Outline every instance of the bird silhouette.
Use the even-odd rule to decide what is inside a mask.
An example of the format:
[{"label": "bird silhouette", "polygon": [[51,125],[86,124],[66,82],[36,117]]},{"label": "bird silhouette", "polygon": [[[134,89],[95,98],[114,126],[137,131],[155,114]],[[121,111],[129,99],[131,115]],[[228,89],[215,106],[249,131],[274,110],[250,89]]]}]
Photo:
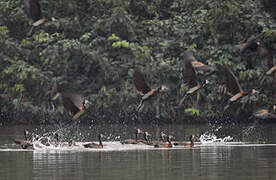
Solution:
[{"label": "bird silhouette", "polygon": [[167,144],[166,137],[168,136],[163,132],[160,133],[160,141],[151,141],[151,134],[147,133],[149,132],[144,132],[144,137],[145,141],[141,142],[147,145],[154,145],[152,146],[163,143]]},{"label": "bird silhouette", "polygon": [[263,71],[266,72],[273,67],[273,58],[272,51],[270,47],[265,45],[263,42],[259,41],[256,40],[258,39],[254,37],[252,37],[247,40],[248,41],[242,41],[239,46],[240,53],[244,53],[247,49],[248,50],[255,52],[259,52],[258,53]]},{"label": "bird silhouette", "polygon": [[46,95],[50,97],[52,101],[56,100],[59,96],[61,96],[63,105],[67,111],[71,112],[73,115],[72,121],[73,120],[77,120],[81,115],[85,113],[86,109],[86,106],[90,103],[89,101],[85,99],[83,95],[79,93],[67,92],[63,92],[61,89],[60,91],[56,83],[53,84],[55,85],[49,85],[48,88]]},{"label": "bird silhouette", "polygon": [[276,115],[272,113],[270,109],[260,109],[256,111],[255,111],[250,118],[255,117],[255,118],[264,120],[269,119],[276,119]]},{"label": "bird silhouette", "polygon": [[187,92],[186,91],[183,97],[180,101],[179,103],[179,107],[181,107],[185,99],[188,95],[192,94],[210,82],[207,80],[201,85],[198,81],[196,75],[195,70],[192,64],[193,58],[194,60],[193,55],[190,51],[186,51],[184,54],[182,66],[182,75],[183,83],[189,88]]},{"label": "bird silhouette", "polygon": [[149,100],[157,94],[164,91],[168,90],[168,87],[164,85],[162,85],[155,89],[151,89],[146,82],[144,77],[140,70],[137,68],[134,69],[133,78],[134,84],[137,90],[141,93],[142,97],[142,98],[137,108],[138,112],[139,111],[143,108],[144,102],[148,101]]},{"label": "bird silhouette", "polygon": [[228,66],[224,65],[223,65],[221,69],[221,70],[223,74],[225,83],[227,88],[227,92],[232,96],[229,100],[231,102],[233,102],[237,100],[248,93],[244,92],[239,83],[237,78],[233,72],[232,72]]},{"label": "bird silhouette", "polygon": [[[271,76],[273,77],[273,74],[275,78],[275,76],[274,73],[276,72],[276,64],[266,72],[262,77],[260,83],[260,85],[263,85],[266,79]],[[270,81],[271,82],[273,83],[275,80],[276,79],[274,78]]]},{"label": "bird silhouette", "polygon": [[[24,6],[25,12],[27,16],[27,17],[33,21],[32,26],[28,33],[27,34],[28,37],[32,36],[34,28],[39,26],[39,25],[43,24],[48,20],[42,16],[41,8],[40,7],[39,0],[24,0]],[[51,20],[54,21],[55,21],[55,18],[52,17]]]},{"label": "bird silhouette", "polygon": [[205,71],[203,72],[209,71],[213,71],[214,69],[212,67],[201,62],[196,59],[193,52],[191,51],[185,51],[184,54],[183,58],[187,60],[188,61],[190,61],[194,69],[200,71]]},{"label": "bird silhouette", "polygon": [[172,142],[171,142],[174,137],[172,135],[168,135],[170,136],[167,136],[167,142],[161,142],[157,144],[154,144],[154,147],[157,148],[172,148],[173,146]]}]

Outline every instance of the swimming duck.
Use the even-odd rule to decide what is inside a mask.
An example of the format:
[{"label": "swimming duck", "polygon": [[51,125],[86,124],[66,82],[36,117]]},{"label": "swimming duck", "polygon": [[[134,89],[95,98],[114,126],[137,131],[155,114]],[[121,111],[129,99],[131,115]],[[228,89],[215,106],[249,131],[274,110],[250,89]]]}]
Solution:
[{"label": "swimming duck", "polygon": [[[54,135],[54,143],[56,146],[65,147],[70,147],[75,145],[75,141],[71,139],[67,142],[65,141],[61,142],[63,141],[60,141],[60,139],[62,136],[63,135],[59,132],[56,132]],[[49,145],[51,144],[46,143]]]},{"label": "swimming duck", "polygon": [[138,138],[138,137],[141,133],[142,135],[142,129],[141,131],[138,127],[138,129],[136,129],[135,133],[135,137],[137,138],[133,139],[128,139],[121,141],[121,144],[137,144],[141,142],[143,140],[139,139]]},{"label": "swimming duck", "polygon": [[160,134],[160,139],[162,142],[166,142],[166,139],[167,135],[162,131]]},{"label": "swimming duck", "polygon": [[160,141],[150,141],[151,134],[147,133],[149,132],[144,132],[144,136],[145,142],[143,142],[144,144],[149,145],[154,145],[162,143],[167,143],[166,139],[167,135],[163,132],[160,133]]},{"label": "swimming duck", "polygon": [[102,139],[103,137],[104,139],[104,135],[103,134],[99,134],[98,136],[99,144],[93,143],[84,144],[83,146],[86,148],[90,148],[99,149],[103,148]]},{"label": "swimming duck", "polygon": [[31,141],[30,142],[30,137],[28,137],[29,133],[29,132],[28,130],[24,130],[24,138],[25,138],[24,140],[16,139],[12,140],[14,141],[14,143],[18,144],[23,148],[21,149],[26,149],[30,147],[33,147],[33,145]]},{"label": "swimming duck", "polygon": [[143,133],[144,137],[144,140],[141,140],[140,142],[147,145],[153,145],[153,142],[150,140],[151,134],[150,135],[147,131]]},{"label": "swimming duck", "polygon": [[167,142],[164,143],[164,142],[159,143],[154,145],[155,148],[172,148],[173,147],[173,143],[172,145],[171,141],[173,138],[174,137],[170,135],[168,136],[167,137]]},{"label": "swimming duck", "polygon": [[191,141],[182,141],[173,143],[173,145],[178,146],[193,147],[194,146],[194,142],[195,136],[193,135],[191,135],[189,139]]}]

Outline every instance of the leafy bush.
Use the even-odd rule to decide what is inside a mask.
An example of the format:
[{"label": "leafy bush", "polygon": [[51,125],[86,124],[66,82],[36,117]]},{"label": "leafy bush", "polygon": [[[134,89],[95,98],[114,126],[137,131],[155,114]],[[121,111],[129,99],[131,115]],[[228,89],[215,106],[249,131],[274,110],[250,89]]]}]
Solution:
[{"label": "leafy bush", "polygon": [[[103,1],[93,0],[75,1],[69,0],[65,3],[59,0],[55,1],[40,0],[42,11],[46,18],[54,17],[58,20],[54,22],[48,22],[36,28],[34,35],[29,38],[25,37],[30,27],[29,21],[25,15],[21,1],[13,0],[1,0],[0,5],[0,45],[2,49],[0,53],[0,94],[8,94],[15,102],[19,102],[20,106],[9,103],[4,103],[1,111],[5,112],[9,109],[13,109],[31,116],[32,112],[38,116],[41,122],[50,122],[55,121],[55,117],[61,118],[68,114],[61,111],[56,112],[56,117],[48,109],[48,104],[45,94],[48,84],[55,81],[61,84],[65,84],[73,91],[82,92],[93,104],[82,118],[88,122],[92,119],[120,122],[121,120],[132,121],[156,118],[160,121],[164,120],[175,119],[179,122],[188,121],[185,112],[199,117],[203,119],[219,119],[227,113],[236,118],[248,116],[257,108],[265,105],[269,107],[275,103],[270,98],[274,91],[268,80],[261,91],[259,87],[259,78],[263,73],[259,65],[260,61],[256,53],[241,56],[237,51],[236,46],[239,42],[252,36],[258,37],[262,40],[271,44],[274,55],[276,47],[276,35],[275,11],[271,10],[274,1],[233,0],[223,1],[200,0],[196,1],[188,0],[154,0],[150,1],[138,0],[125,1],[119,0],[107,0]],[[187,89],[182,82],[181,70],[183,51],[192,49],[201,62],[210,64],[218,70],[209,76],[202,72],[197,72],[197,78],[202,83],[206,78],[211,82],[203,89],[199,90],[199,102],[196,94],[188,97],[183,106],[186,110],[179,110],[178,103]],[[219,92],[219,85],[224,83],[218,67],[222,64],[227,64],[238,77],[242,87],[247,93],[256,88],[259,93],[246,96],[240,101],[231,105],[229,112],[223,112],[223,108],[227,103],[229,97]],[[170,88],[170,92],[156,96],[151,102],[145,105],[142,113],[135,112],[140,97],[135,88],[132,79],[133,67],[139,67],[145,75],[147,83],[152,87],[156,87],[161,84],[167,84]]]}]

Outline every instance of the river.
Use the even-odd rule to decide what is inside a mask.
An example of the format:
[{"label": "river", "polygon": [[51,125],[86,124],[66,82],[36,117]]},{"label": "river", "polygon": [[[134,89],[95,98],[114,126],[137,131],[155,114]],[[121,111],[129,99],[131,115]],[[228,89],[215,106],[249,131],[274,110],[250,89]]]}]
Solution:
[{"label": "river", "polygon": [[[200,125],[141,125],[137,124],[129,125],[119,125],[113,124],[86,126],[79,126],[62,129],[61,126],[10,126],[0,127],[0,179],[15,180],[43,179],[48,180],[105,179],[115,179],[122,180],[126,179],[139,180],[156,179],[160,180],[171,179],[210,179],[214,180],[229,179],[239,179],[243,180],[250,179],[276,179],[276,125],[272,124],[255,124]],[[153,139],[158,139],[160,132],[163,131],[174,136],[176,140],[187,140],[192,133],[196,136],[196,143],[194,147],[155,148],[147,145],[121,145],[120,140],[127,138],[134,138],[134,133],[136,128],[140,128],[144,131],[149,131],[152,135]],[[62,133],[62,140],[74,139],[77,145],[69,147],[45,146],[39,144],[34,146],[34,149],[21,149],[21,147],[12,142],[14,138],[23,139],[23,129],[27,129],[35,135],[50,137],[57,131]],[[82,144],[89,141],[97,141],[97,133],[102,133],[106,136],[103,140],[104,149],[84,149]]]}]

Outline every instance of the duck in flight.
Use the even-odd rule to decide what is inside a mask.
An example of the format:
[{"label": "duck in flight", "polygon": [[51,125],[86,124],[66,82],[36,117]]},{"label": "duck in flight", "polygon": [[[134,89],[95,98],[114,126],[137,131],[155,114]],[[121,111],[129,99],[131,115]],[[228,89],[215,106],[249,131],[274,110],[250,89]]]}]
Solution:
[{"label": "duck in flight", "polygon": [[233,102],[237,100],[248,93],[244,92],[239,83],[237,78],[233,72],[232,72],[228,66],[224,65],[223,65],[221,69],[222,72],[224,77],[225,84],[226,84],[227,91],[232,97],[228,100],[231,102]]},{"label": "duck in flight", "polygon": [[258,52],[259,58],[260,58],[261,66],[263,70],[263,72],[266,72],[270,70],[273,66],[273,56],[271,48],[270,48],[260,41],[256,41],[258,40],[254,37],[250,37],[246,42],[245,40],[241,42],[238,49],[239,49],[240,53],[244,53],[247,50],[249,50],[253,52]]},{"label": "duck in flight", "polygon": [[255,118],[265,120],[270,119],[274,119],[274,120],[276,119],[276,115],[272,113],[270,109],[260,109],[256,111],[255,111],[250,118],[255,117]]},{"label": "duck in flight", "polygon": [[143,108],[144,102],[148,101],[157,94],[161,92],[167,91],[168,89],[168,87],[164,85],[162,85],[155,89],[151,89],[146,82],[144,77],[140,70],[137,68],[134,69],[133,78],[134,84],[137,90],[141,93],[142,97],[142,98],[137,108],[138,112],[139,111]]},{"label": "duck in flight", "polygon": [[67,111],[71,112],[73,115],[72,120],[77,120],[81,115],[85,113],[87,105],[91,103],[89,101],[85,99],[83,95],[79,93],[67,92],[60,92],[56,83],[53,84],[55,85],[49,85],[48,88],[46,95],[47,96],[49,96],[52,101],[56,100],[59,96],[61,96],[63,105]]},{"label": "duck in flight", "polygon": [[192,67],[196,70],[207,72],[209,71],[213,71],[214,69],[212,67],[201,62],[196,59],[193,52],[191,51],[185,51],[184,54],[183,59],[187,61],[190,61],[192,65]]},{"label": "duck in flight", "polygon": [[[24,0],[24,9],[27,16],[27,17],[33,21],[32,26],[28,33],[27,34],[28,37],[32,36],[34,28],[39,26],[39,25],[43,24],[48,20],[42,16],[41,8],[40,7],[39,0]],[[52,17],[51,20],[54,21],[55,21],[55,18]]]},{"label": "duck in flight", "polygon": [[181,107],[184,101],[187,96],[192,94],[208,84],[209,82],[208,80],[204,80],[206,81],[202,84],[199,83],[197,79],[194,67],[192,63],[193,61],[196,62],[196,61],[193,55],[190,51],[186,51],[184,54],[182,66],[182,75],[183,83],[189,88],[187,92],[185,93],[183,97],[180,101],[179,103],[179,107]]}]

